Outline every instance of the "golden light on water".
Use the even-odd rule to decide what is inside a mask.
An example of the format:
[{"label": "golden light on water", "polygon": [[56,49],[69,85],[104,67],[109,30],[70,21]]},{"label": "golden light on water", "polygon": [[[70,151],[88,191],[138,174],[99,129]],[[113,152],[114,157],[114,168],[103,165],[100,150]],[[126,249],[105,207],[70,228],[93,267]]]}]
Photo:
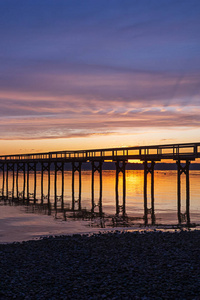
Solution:
[{"label": "golden light on water", "polygon": [[141,164],[143,162],[141,160],[135,159],[130,159],[129,158],[128,163],[137,163]]},{"label": "golden light on water", "polygon": [[[172,211],[176,214],[177,206],[177,171],[159,171],[155,170],[154,176],[155,188],[155,207],[156,213]],[[144,174],[143,170],[126,170],[126,205],[127,213],[143,215],[144,203],[143,193],[144,179]],[[104,213],[115,213],[115,170],[104,170],[102,174],[103,176],[103,182],[102,201]],[[191,205],[191,211],[195,212],[199,212],[199,189],[200,191],[199,181],[200,171],[190,171],[190,183]],[[86,171],[82,170],[82,191],[81,195],[82,207],[87,209],[91,209],[91,171]],[[64,184],[65,188],[64,195],[64,201],[66,204],[71,206],[72,200],[72,192],[71,188],[72,182],[72,176],[71,171],[64,171]],[[54,203],[54,181],[55,175],[53,171],[51,171],[50,182],[50,194],[51,202]],[[41,173],[37,171],[37,189],[36,194],[39,204],[41,197]],[[98,203],[99,197],[99,174],[95,172],[95,202]],[[120,206],[122,203],[122,198],[123,177],[121,171],[119,174],[119,196]],[[151,196],[151,174],[148,174],[148,186],[147,191],[148,201],[148,205],[150,208]],[[57,196],[61,195],[61,172],[57,171]],[[185,206],[185,177],[182,176],[182,205],[183,211]],[[29,192],[33,194],[34,184],[34,173],[30,172],[29,178],[30,184],[30,188]],[[44,172],[44,194],[47,195],[48,191],[48,177],[47,172]],[[21,192],[23,188],[23,173],[19,171],[19,192]],[[78,174],[76,171],[75,176],[75,198],[78,198]],[[12,172],[9,172],[9,190],[12,190]],[[0,184],[2,187],[2,178],[0,178]]]}]

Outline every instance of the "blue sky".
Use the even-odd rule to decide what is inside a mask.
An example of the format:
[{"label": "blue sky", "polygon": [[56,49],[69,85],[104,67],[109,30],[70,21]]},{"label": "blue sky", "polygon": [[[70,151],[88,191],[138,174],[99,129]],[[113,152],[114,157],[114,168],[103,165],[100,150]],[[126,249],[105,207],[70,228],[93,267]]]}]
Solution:
[{"label": "blue sky", "polygon": [[[1,42],[0,53],[0,121],[1,137],[4,148],[20,139],[21,146],[20,151],[30,150],[25,142],[31,139],[35,150],[42,150],[46,139],[52,140],[60,138],[59,148],[66,148],[66,143],[72,148],[82,148],[94,144],[98,146],[117,146],[139,144],[171,142],[172,141],[187,142],[200,140],[200,37],[200,1],[196,0],[152,0],[78,1],[74,0],[62,1],[0,0],[0,38]],[[35,140],[40,141],[37,149]],[[52,145],[48,140],[48,148]]]}]

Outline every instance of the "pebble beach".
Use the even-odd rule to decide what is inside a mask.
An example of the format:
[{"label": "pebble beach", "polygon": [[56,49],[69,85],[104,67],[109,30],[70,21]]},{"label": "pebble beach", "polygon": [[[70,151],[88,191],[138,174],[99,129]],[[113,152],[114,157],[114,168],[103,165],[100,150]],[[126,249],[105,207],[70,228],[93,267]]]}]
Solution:
[{"label": "pebble beach", "polygon": [[0,299],[200,299],[200,230],[188,231],[181,230],[173,232],[156,231],[152,232],[123,232],[117,231],[110,233],[103,233],[88,235],[56,236],[18,243],[0,244],[0,274],[1,278],[0,287]]}]

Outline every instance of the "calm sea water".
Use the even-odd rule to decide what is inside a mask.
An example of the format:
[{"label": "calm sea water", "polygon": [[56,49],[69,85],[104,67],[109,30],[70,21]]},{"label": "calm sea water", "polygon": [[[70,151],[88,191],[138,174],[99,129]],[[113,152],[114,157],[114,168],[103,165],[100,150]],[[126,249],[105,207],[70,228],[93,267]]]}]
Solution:
[{"label": "calm sea water", "polygon": [[[177,224],[177,171],[155,171],[155,208],[156,224]],[[129,170],[126,173],[126,212],[129,217],[137,217],[142,219],[144,212],[143,187],[143,171]],[[116,211],[115,196],[115,171],[103,171],[103,188],[102,201],[103,213],[106,215],[114,215]],[[190,171],[190,212],[191,222],[196,223],[200,223],[200,171]],[[89,211],[91,210],[91,171],[82,171],[82,180],[81,207]],[[66,208],[71,208],[72,204],[72,177],[70,171],[65,171],[64,176],[64,204]],[[181,207],[182,213],[185,213],[185,202],[186,197],[185,186],[185,175],[182,175],[181,179],[182,201]],[[41,173],[37,172],[36,196],[38,205],[41,203]],[[50,200],[53,206],[54,200],[54,171],[51,172],[50,191]],[[99,190],[99,178],[97,173],[95,173],[95,203],[98,204]],[[150,175],[148,175],[148,208],[151,208],[151,181]],[[61,172],[58,172],[57,179],[57,195],[61,196]],[[30,185],[29,192],[33,194],[34,186],[34,174],[30,172],[29,179]],[[48,176],[44,172],[44,195],[47,195],[48,191]],[[119,178],[119,201],[122,205],[122,175]],[[76,171],[75,176],[75,199],[78,199],[78,174]],[[22,192],[23,188],[23,173],[19,173],[19,192]],[[9,171],[9,190],[12,191],[12,173]],[[138,218],[138,222],[142,223],[142,221]],[[0,183],[2,185],[2,177]],[[97,206],[95,211],[98,211]]]}]

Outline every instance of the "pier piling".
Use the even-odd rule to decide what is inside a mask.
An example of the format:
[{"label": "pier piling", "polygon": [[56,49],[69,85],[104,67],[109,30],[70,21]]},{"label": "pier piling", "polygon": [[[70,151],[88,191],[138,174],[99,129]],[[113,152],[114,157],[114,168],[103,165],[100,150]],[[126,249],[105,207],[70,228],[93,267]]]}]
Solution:
[{"label": "pier piling", "polygon": [[[154,200],[154,170],[155,162],[153,161],[150,162],[150,165],[148,165],[148,161],[145,161],[143,162],[144,166],[144,219],[145,227],[148,223],[148,215],[150,212],[151,216],[151,221],[152,225],[155,225],[155,217]],[[147,201],[147,176],[149,172],[151,175],[151,208],[148,208]]]},{"label": "pier piling", "polygon": [[[58,210],[59,205],[58,200],[61,200],[61,209],[65,210],[64,199],[65,186],[64,179],[64,166],[66,162],[72,164],[72,202],[71,209],[73,212],[77,210],[81,212],[82,206],[81,200],[82,194],[82,163],[92,163],[91,204],[89,214],[84,215],[91,215],[95,213],[95,208],[99,208],[99,217],[103,216],[102,197],[102,165],[104,161],[115,162],[116,171],[115,178],[115,198],[116,206],[114,219],[119,216],[121,222],[121,213],[124,219],[126,215],[126,162],[130,160],[138,160],[143,161],[144,167],[144,214],[143,219],[145,225],[148,225],[148,216],[151,215],[151,224],[154,225],[156,221],[155,215],[154,182],[154,167],[156,161],[167,160],[171,160],[176,161],[177,167],[177,210],[178,224],[185,222],[189,226],[191,225],[190,214],[190,183],[189,170],[190,162],[200,158],[200,143],[187,143],[185,144],[153,145],[145,146],[128,147],[101,149],[74,151],[63,151],[43,153],[38,153],[11,155],[4,155],[0,156],[0,171],[2,171],[2,186],[1,199],[23,199],[23,203],[28,203],[33,200],[35,206],[37,203],[37,164],[41,165],[41,204],[45,204],[43,200],[48,199],[48,210],[51,214],[51,167],[53,163],[55,169],[54,180],[54,209]],[[182,214],[181,191],[181,175],[185,173],[186,185],[185,184],[186,191],[186,210]],[[95,203],[95,172],[99,173],[99,188],[98,203]],[[147,197],[148,176],[149,172],[151,175],[151,200],[149,205]],[[48,194],[44,196],[44,173],[46,170],[48,174]],[[58,196],[58,177],[61,173],[62,179],[61,194]],[[119,180],[122,172],[122,201],[119,197]],[[28,189],[32,189],[32,177],[34,177],[34,190],[31,194]],[[77,186],[77,196],[75,196],[75,186]],[[79,181],[75,185],[75,177]],[[65,211],[69,210],[69,204],[65,204],[68,208]],[[23,191],[19,190],[23,184]],[[74,174],[78,171],[77,178]]]},{"label": "pier piling", "polygon": [[[179,160],[176,162],[177,166],[177,209],[178,219],[178,223],[181,224],[184,218],[182,217],[184,216],[186,217],[186,221],[187,225],[190,225],[190,192],[189,175],[189,171],[190,161],[188,160],[186,160],[183,166],[180,160]],[[181,175],[184,174],[186,175],[186,212],[184,213],[181,212]]]},{"label": "pier piling", "polygon": [[[91,212],[94,213],[94,210],[97,205],[99,209],[99,213],[101,217],[102,215],[102,166],[103,162],[101,161],[92,161],[92,184],[91,188],[92,200],[92,205]],[[94,193],[94,176],[95,172],[98,172],[99,174],[99,199],[97,204],[95,204]]]},{"label": "pier piling", "polygon": [[[72,210],[75,210],[76,209],[75,204],[78,203],[78,210],[81,210],[81,167],[82,163],[80,162],[78,162],[77,166],[75,162],[72,162]],[[75,194],[74,196],[75,186],[75,178],[74,178],[76,170],[79,174],[79,187],[78,200],[75,200]]]},{"label": "pier piling", "polygon": [[[126,214],[126,173],[126,162],[125,160],[121,161],[117,160],[115,163],[116,167],[116,183],[115,187],[116,197],[116,215],[118,216],[120,212],[121,210],[124,218]],[[123,178],[123,194],[122,199],[123,197],[122,204],[121,206],[119,203],[119,190],[118,192],[119,186],[119,175],[121,171]],[[121,163],[122,165],[119,164]]]}]

